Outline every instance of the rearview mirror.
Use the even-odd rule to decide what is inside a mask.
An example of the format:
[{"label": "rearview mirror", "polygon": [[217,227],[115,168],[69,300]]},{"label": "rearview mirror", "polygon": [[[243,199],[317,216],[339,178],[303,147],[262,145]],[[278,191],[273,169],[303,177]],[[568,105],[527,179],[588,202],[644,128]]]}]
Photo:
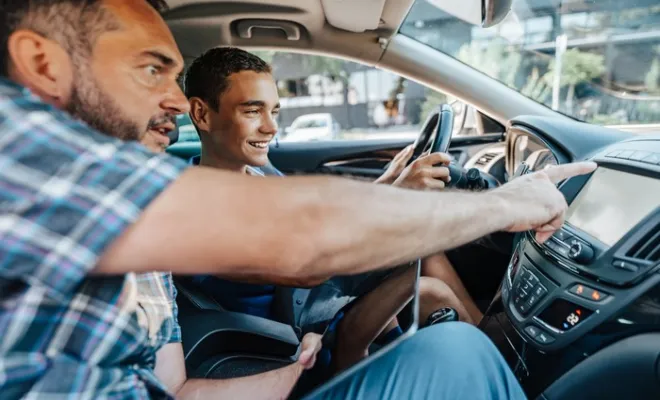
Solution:
[{"label": "rearview mirror", "polygon": [[511,9],[513,0],[462,0],[458,1],[438,0],[426,0],[430,3],[450,14],[471,24],[484,27],[491,27],[499,23],[507,16]]}]

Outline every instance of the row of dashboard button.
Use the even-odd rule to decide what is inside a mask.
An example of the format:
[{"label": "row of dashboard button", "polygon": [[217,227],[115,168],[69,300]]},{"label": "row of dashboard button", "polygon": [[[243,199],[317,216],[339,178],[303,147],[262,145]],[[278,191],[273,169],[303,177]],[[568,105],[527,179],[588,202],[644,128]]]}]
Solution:
[{"label": "row of dashboard button", "polygon": [[565,230],[560,229],[545,244],[545,246],[563,257],[568,258],[579,264],[589,264],[592,260],[594,256],[594,250],[589,244],[573,236]]},{"label": "row of dashboard button", "polygon": [[660,153],[655,153],[646,151],[624,150],[616,150],[607,154],[606,157],[614,158],[623,159],[642,162],[650,164],[660,165]]},{"label": "row of dashboard button", "polygon": [[525,332],[533,339],[540,344],[544,344],[546,345],[551,343],[555,341],[554,337],[547,332],[539,328],[534,325],[530,325],[525,328]]},{"label": "row of dashboard button", "polygon": [[537,277],[530,271],[524,268],[523,268],[515,280],[513,290],[513,302],[515,307],[521,314],[525,314],[541,300],[547,294],[547,289],[542,285]]},{"label": "row of dashboard button", "polygon": [[585,285],[581,284],[575,284],[569,291],[569,292],[578,296],[585,299],[596,302],[600,302],[606,299],[609,295],[603,292]]}]

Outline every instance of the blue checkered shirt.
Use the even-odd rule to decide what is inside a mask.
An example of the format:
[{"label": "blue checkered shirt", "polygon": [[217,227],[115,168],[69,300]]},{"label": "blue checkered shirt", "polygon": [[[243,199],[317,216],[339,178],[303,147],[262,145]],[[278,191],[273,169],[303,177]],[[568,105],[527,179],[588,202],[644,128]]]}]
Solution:
[{"label": "blue checkered shirt", "polygon": [[165,155],[154,155],[138,144],[123,142],[98,133],[39,100],[24,89],[0,78],[0,398],[4,400],[21,398],[82,399],[169,398],[166,389],[154,375],[155,352],[166,343],[180,341],[180,329],[176,321],[175,291],[169,273],[129,274],[112,277],[96,277],[90,274],[104,250],[136,220],[144,208],[186,168],[185,163]]}]

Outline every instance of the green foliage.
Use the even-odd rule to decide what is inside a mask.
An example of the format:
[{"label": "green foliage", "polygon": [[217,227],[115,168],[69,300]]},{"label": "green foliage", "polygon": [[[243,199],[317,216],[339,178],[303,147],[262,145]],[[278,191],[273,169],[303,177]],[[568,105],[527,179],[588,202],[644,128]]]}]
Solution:
[{"label": "green foliage", "polygon": [[444,94],[428,88],[425,90],[426,98],[424,102],[421,107],[420,114],[420,122],[423,123],[431,112],[438,106],[448,102],[448,97]]},{"label": "green foliage", "polygon": [[596,114],[590,118],[588,118],[587,122],[598,125],[614,125],[621,124],[627,122],[621,120],[620,116],[616,115],[602,114]]},{"label": "green foliage", "polygon": [[647,93],[658,93],[660,90],[660,59],[657,54],[652,62],[651,66],[645,78],[645,83]]},{"label": "green foliage", "polygon": [[[600,76],[605,72],[604,57],[603,55],[580,51],[578,48],[572,48],[564,53],[562,58],[560,87],[573,86],[583,82],[589,82]],[[556,69],[556,63],[554,59],[550,64],[549,71],[546,75],[546,80],[551,84],[553,80]]]},{"label": "green foliage", "polygon": [[542,103],[546,102],[551,93],[551,88],[547,81],[544,77],[540,75],[538,68],[534,67],[526,83],[521,90],[522,94],[538,102]]},{"label": "green foliage", "polygon": [[514,87],[516,77],[521,64],[521,56],[520,52],[508,50],[506,45],[494,43],[485,47],[481,44],[477,42],[471,42],[462,46],[458,52],[457,59],[504,83],[510,87]]}]

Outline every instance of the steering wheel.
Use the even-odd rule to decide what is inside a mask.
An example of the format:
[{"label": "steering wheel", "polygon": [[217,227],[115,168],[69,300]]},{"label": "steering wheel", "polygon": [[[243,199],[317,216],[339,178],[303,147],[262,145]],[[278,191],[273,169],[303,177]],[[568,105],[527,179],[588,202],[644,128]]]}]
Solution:
[{"label": "steering wheel", "polygon": [[[450,145],[453,131],[454,115],[454,109],[448,104],[443,104],[438,107],[429,115],[422,128],[419,136],[416,140],[414,144],[413,154],[408,162],[408,166],[419,157],[438,152],[447,153]],[[459,189],[476,189],[478,190],[497,187],[499,183],[496,178],[489,174],[474,168],[467,171],[459,165],[452,163],[447,166],[449,169],[451,179],[448,185]]]},{"label": "steering wheel", "polygon": [[453,129],[454,113],[453,108],[447,104],[442,104],[433,111],[427,118],[422,128],[419,136],[414,143],[414,147],[413,154],[408,162],[410,164],[421,156],[437,152],[447,153],[450,144]]}]

